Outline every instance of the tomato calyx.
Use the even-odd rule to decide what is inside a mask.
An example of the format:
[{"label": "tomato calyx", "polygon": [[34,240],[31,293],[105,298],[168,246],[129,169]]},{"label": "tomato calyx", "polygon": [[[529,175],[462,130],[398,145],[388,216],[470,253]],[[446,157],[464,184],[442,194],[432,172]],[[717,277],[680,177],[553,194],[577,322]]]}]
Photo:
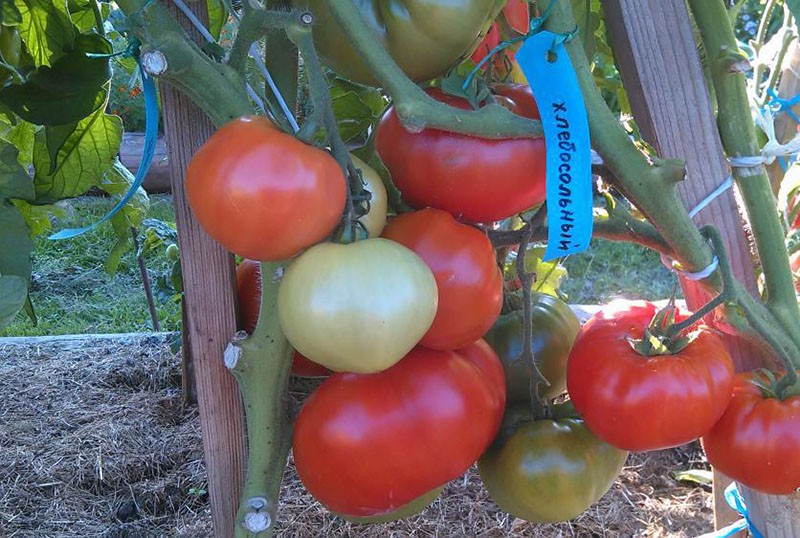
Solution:
[{"label": "tomato calyx", "polygon": [[764,368],[761,368],[754,371],[752,376],[748,382],[758,388],[762,395],[766,399],[772,398],[783,401],[789,398],[800,396],[800,380],[798,380],[797,374],[792,375],[785,372],[780,372],[776,373]]},{"label": "tomato calyx", "polygon": [[674,303],[674,295],[667,306],[655,314],[650,323],[644,330],[642,338],[627,337],[626,339],[634,350],[639,354],[646,357],[662,355],[670,355],[677,354],[688,346],[697,336],[696,332],[686,333],[676,321],[677,309]]}]

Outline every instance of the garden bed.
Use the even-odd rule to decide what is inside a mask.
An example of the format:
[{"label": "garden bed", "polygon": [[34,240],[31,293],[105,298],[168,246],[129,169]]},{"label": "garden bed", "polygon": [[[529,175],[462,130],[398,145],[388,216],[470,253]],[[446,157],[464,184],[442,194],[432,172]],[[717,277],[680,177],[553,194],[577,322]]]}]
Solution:
[{"label": "garden bed", "polygon": [[[0,527],[5,537],[79,536],[128,538],[211,536],[211,524],[197,408],[182,408],[179,357],[171,353],[165,334],[134,335],[16,341],[0,338],[0,422],[5,426],[0,431]],[[385,525],[354,526],[328,513],[309,496],[290,466],[285,477],[281,503],[278,536],[295,537],[338,536],[363,537],[435,536],[439,537],[568,536],[697,536],[713,528],[711,488],[676,482],[670,472],[707,467],[696,444],[668,451],[630,455],[626,468],[609,493],[575,521],[558,525],[533,525],[502,513],[488,497],[474,470],[449,484],[442,496],[419,516]],[[291,393],[298,400],[309,391],[308,383],[296,383]]]}]

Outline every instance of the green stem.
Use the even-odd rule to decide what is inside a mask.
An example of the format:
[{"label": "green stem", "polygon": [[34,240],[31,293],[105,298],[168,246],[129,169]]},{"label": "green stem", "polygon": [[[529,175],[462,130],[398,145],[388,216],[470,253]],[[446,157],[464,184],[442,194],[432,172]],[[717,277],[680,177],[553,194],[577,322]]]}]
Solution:
[{"label": "green stem", "polygon": [[93,0],[90,2],[95,20],[95,26],[99,34],[106,37],[106,33],[104,25],[104,21],[100,7],[100,4],[98,0]]},{"label": "green stem", "polygon": [[754,300],[751,296],[734,277],[726,252],[724,243],[720,234],[713,226],[705,226],[702,233],[709,239],[719,260],[719,271],[722,277],[726,298],[736,303],[743,311],[749,323],[776,352],[788,370],[793,372],[796,368],[800,367],[800,346],[797,346],[780,326],[773,313]]},{"label": "green stem", "polygon": [[727,300],[726,294],[720,294],[712,299],[697,310],[690,316],[681,322],[671,325],[667,331],[666,336],[669,338],[673,338],[679,334],[704,318],[708,314]]},{"label": "green stem", "polygon": [[292,348],[282,332],[277,314],[277,298],[280,279],[284,266],[281,262],[261,263],[262,286],[261,308],[258,323],[253,335],[231,342],[225,354],[225,363],[237,379],[242,396],[246,415],[248,440],[247,476],[236,520],[234,535],[238,538],[254,536],[271,536],[275,524],[281,483],[291,442],[291,423],[288,412],[286,395],[291,367]]},{"label": "green stem", "polygon": [[488,105],[476,111],[460,110],[438,102],[429,96],[405,75],[380,42],[378,38],[367,24],[362,14],[352,0],[326,0],[327,6],[333,16],[339,23],[342,30],[374,74],[376,78],[392,97],[398,117],[407,129],[416,132],[428,127],[493,139],[506,138],[534,138],[542,136],[540,122],[523,118],[499,105]]},{"label": "green stem", "polygon": [[193,42],[163,3],[144,0],[118,0],[117,4],[128,17],[133,33],[143,43],[142,52],[157,51],[165,56],[167,63],[167,70],[158,77],[167,81],[194,101],[209,117],[214,124],[219,127],[231,120],[254,112],[247,94],[243,77],[227,65],[216,62],[210,58]]},{"label": "green stem", "polygon": [[[299,70],[298,51],[296,46],[288,37],[285,31],[269,30],[266,36],[266,49],[269,53],[265,55],[264,62],[278,88],[286,102],[289,110],[296,113],[298,102],[298,78]],[[292,2],[288,0],[270,0],[265,4],[271,9],[288,10],[292,8]]]},{"label": "green stem", "polygon": [[343,238],[348,242],[354,240],[354,235],[353,225],[356,221],[352,193],[360,192],[363,187],[360,176],[353,164],[350,154],[338,130],[338,124],[333,111],[329,91],[329,85],[315,48],[310,24],[295,25],[287,27],[287,34],[290,40],[295,44],[302,55],[309,82],[309,90],[314,109],[313,114],[317,117],[321,117],[329,140],[332,154],[340,165],[346,178],[347,195],[343,223]]},{"label": "green stem", "polygon": [[[760,154],[746,90],[744,74],[730,71],[731,62],[740,57],[735,36],[726,16],[722,0],[688,0],[699,28],[711,70],[713,82],[719,105],[718,124],[724,149],[731,156],[751,156]],[[784,235],[768,176],[762,165],[750,168],[735,167],[733,175],[743,199],[764,274],[766,293],[766,305],[795,343],[800,346],[800,310],[797,303],[787,252],[784,243]]]}]

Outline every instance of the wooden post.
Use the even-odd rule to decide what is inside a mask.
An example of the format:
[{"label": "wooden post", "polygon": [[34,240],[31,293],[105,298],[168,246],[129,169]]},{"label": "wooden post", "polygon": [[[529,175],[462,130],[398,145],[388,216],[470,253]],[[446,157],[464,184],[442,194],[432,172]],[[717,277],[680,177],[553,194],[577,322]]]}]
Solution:
[{"label": "wooden post", "polygon": [[[188,337],[188,353],[193,362],[192,367],[195,377],[215,538],[233,537],[235,516],[243,485],[246,447],[243,407],[235,380],[222,363],[223,351],[237,328],[234,288],[235,284],[234,263],[231,255],[203,231],[192,215],[185,196],[184,175],[191,156],[215,130],[205,114],[188,99],[166,83],[160,83],[160,91],[171,175],[171,185],[179,238],[186,310],[190,322],[183,325]],[[202,22],[207,20],[206,2],[192,2],[191,7]],[[175,10],[176,15],[195,39],[200,39],[199,33]]]},{"label": "wooden post", "polygon": [[[683,0],[608,0],[604,3],[605,17],[619,69],[638,125],[643,137],[665,158],[684,158],[687,165],[687,177],[679,189],[686,207],[691,208],[715,189],[729,174],[698,55],[687,10]],[[713,224],[724,236],[733,271],[752,294],[757,290],[751,255],[733,192],[731,188],[695,217],[698,225]],[[739,372],[770,364],[774,358],[763,350],[739,339],[728,337],[726,341]],[[715,472],[715,520],[717,527],[722,526],[739,517],[723,503],[722,492],[730,481]],[[693,309],[707,302],[709,296],[693,282],[682,280],[682,286],[689,308]]]}]

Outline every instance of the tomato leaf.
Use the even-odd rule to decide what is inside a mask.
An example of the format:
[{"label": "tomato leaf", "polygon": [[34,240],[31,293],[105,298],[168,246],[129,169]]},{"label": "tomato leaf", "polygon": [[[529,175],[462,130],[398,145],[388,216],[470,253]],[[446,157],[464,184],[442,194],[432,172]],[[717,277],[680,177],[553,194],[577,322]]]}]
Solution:
[{"label": "tomato leaf", "polygon": [[77,122],[58,126],[49,126],[45,127],[45,133],[46,143],[50,159],[50,167],[48,174],[53,174],[57,168],[58,160],[58,153],[64,145],[69,137],[75,130],[77,126]]},{"label": "tomato leaf", "polygon": [[208,21],[209,19],[208,28],[210,33],[214,38],[218,40],[222,29],[229,17],[229,13],[226,4],[221,0],[207,0]]},{"label": "tomato leaf", "polygon": [[122,123],[120,118],[105,114],[101,108],[90,116],[80,121],[75,129],[58,152],[56,170],[51,174],[46,174],[51,167],[44,131],[37,133],[34,151],[35,182],[37,202],[50,202],[65,198],[82,194],[91,187],[100,183],[106,170],[110,168],[119,149],[122,137]]},{"label": "tomato leaf", "polygon": [[332,82],[329,89],[331,97],[333,111],[336,118],[339,131],[344,141],[348,142],[364,138],[370,127],[375,123],[385,107],[386,102],[380,92],[376,89],[358,85],[337,77]]},{"label": "tomato leaf", "polygon": [[794,18],[795,24],[800,29],[800,0],[786,0],[786,5]]},{"label": "tomato leaf", "polygon": [[14,4],[21,16],[19,27],[20,35],[36,66],[49,66],[71,48],[75,39],[75,29],[68,15],[66,2],[53,2],[49,0],[15,0]]},{"label": "tomato leaf", "polygon": [[[80,33],[87,33],[94,29],[97,24],[93,8],[93,3],[97,0],[68,0],[67,5],[72,22],[77,28]],[[111,10],[109,2],[98,2],[103,21],[108,17]]]},{"label": "tomato leaf", "polygon": [[108,54],[113,50],[110,42],[99,34],[78,35],[73,49],[54,63],[52,67],[46,66],[39,67],[24,84],[11,85],[0,90],[0,101],[25,120],[38,125],[62,125],[78,121],[87,116],[105,104],[107,93],[106,85],[111,77],[108,58],[87,57],[87,53]]},{"label": "tomato leaf", "polygon": [[7,142],[1,142],[0,147],[0,328],[8,324],[24,306],[28,292],[28,283],[31,272],[31,254],[33,246],[29,230],[22,215],[8,199],[31,199],[34,194],[32,180],[17,161],[17,149]]},{"label": "tomato leaf", "polygon": [[25,169],[32,164],[32,157],[34,142],[35,125],[27,122],[18,122],[17,124],[8,128],[0,137],[0,139],[7,141],[18,149],[19,153],[17,159],[20,165]]},{"label": "tomato leaf", "polygon": [[15,26],[21,24],[23,21],[22,14],[13,0],[0,0],[0,23],[6,26]]}]

